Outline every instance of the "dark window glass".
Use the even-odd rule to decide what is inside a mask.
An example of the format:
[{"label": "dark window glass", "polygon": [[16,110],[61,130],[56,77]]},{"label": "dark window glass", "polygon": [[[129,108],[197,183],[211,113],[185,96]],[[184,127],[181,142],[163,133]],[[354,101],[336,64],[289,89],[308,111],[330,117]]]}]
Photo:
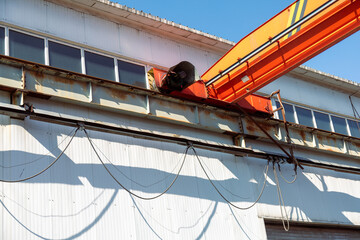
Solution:
[{"label": "dark window glass", "polygon": [[0,54],[4,54],[4,43],[5,33],[5,29],[1,27],[0,28]]},{"label": "dark window glass", "polygon": [[334,117],[336,116],[331,116],[335,132],[338,133],[346,135],[348,134],[346,126],[346,122],[344,118]]},{"label": "dark window glass", "polygon": [[114,66],[114,59],[93,53],[87,52],[85,50],[85,56],[86,74],[89,75],[109,80],[115,81]]},{"label": "dark window glass", "polygon": [[328,114],[326,114],[314,111],[314,115],[317,126],[317,128],[329,131],[331,131],[330,119]]},{"label": "dark window glass", "polygon": [[140,87],[146,88],[145,74],[145,70],[144,66],[142,66],[118,60],[119,78],[121,83],[123,83]]},{"label": "dark window glass", "polygon": [[78,49],[68,46],[53,42],[49,41],[49,54],[50,66],[52,66],[72,71],[81,73],[81,53],[80,49]]},{"label": "dark window glass", "polygon": [[352,120],[348,120],[349,127],[351,132],[351,135],[354,137],[360,138],[360,122],[357,122]]},{"label": "dark window glass", "polygon": [[[289,104],[283,103],[284,108],[285,112],[285,116],[287,121],[290,122],[291,122],[295,123],[294,114],[293,106]],[[279,119],[282,120],[283,120],[282,114],[281,110],[278,111]],[[277,108],[281,107],[280,106],[280,104],[277,100],[276,103]]]},{"label": "dark window glass", "polygon": [[311,127],[314,127],[313,122],[312,115],[310,110],[299,107],[295,107],[296,109],[297,116],[298,118],[299,124]]},{"label": "dark window glass", "polygon": [[10,50],[10,56],[30,61],[39,63],[44,64],[44,40],[40,38],[35,37],[25,34],[10,30],[9,32]]}]

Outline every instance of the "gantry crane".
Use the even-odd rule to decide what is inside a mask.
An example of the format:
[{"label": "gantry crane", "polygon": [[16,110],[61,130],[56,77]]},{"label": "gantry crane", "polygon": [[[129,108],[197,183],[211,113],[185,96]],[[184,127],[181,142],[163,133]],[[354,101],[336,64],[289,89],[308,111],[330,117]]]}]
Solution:
[{"label": "gantry crane", "polygon": [[227,106],[237,104],[250,111],[271,114],[270,100],[252,93],[268,84],[340,41],[349,36],[360,29],[360,0],[297,0],[289,6],[242,39],[230,50],[202,75],[200,80],[194,82],[194,67],[188,62],[182,62],[171,68],[165,75],[160,71],[154,68],[155,81],[160,90],[178,96],[195,100],[200,99],[204,102]]}]

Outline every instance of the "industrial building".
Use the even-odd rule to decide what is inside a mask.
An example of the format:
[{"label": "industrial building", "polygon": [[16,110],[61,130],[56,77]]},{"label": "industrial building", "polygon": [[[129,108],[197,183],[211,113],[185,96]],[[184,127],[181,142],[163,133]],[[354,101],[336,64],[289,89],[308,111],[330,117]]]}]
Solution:
[{"label": "industrial building", "polygon": [[[103,0],[0,0],[0,239],[291,239],[360,239],[360,132],[359,128],[360,84],[303,66],[299,66],[257,92],[262,97],[280,89],[287,122],[288,136],[280,111],[275,111],[273,116],[247,115],[232,109],[159,92],[147,72],[153,68],[165,70],[182,61],[190,61],[201,74],[208,69],[236,43],[115,3]],[[304,169],[296,168],[286,162],[283,151],[270,139],[274,139],[286,150],[291,148]],[[281,105],[275,95],[271,99],[273,111]]]}]

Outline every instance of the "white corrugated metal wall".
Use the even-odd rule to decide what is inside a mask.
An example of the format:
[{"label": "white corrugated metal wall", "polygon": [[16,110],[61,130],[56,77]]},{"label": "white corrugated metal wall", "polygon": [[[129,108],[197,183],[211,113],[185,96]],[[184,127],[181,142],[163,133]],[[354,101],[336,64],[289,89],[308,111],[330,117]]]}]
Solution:
[{"label": "white corrugated metal wall", "polygon": [[216,53],[181,43],[140,30],[112,22],[87,14],[83,13],[42,0],[0,0],[0,21],[36,31],[59,38],[91,47],[129,58],[149,63],[166,67],[170,67],[178,63],[183,60],[187,60],[191,62],[196,66],[199,73],[202,73],[210,67],[222,54]]},{"label": "white corrugated metal wall", "polygon": [[[1,239],[145,239],[193,239],[197,238],[218,239],[266,239],[264,218],[281,218],[273,175],[270,169],[266,188],[260,203],[249,211],[240,211],[229,207],[213,189],[191,153],[178,180],[170,191],[159,199],[148,202],[132,198],[109,177],[97,159],[83,133],[78,133],[64,156],[46,173],[28,182],[15,184],[0,183]],[[4,22],[67,40],[146,62],[168,67],[184,59],[193,62],[202,73],[220,56],[214,53],[193,47],[122,25],[117,24],[50,3],[38,0],[0,0],[0,18]],[[289,186],[280,179],[286,205],[292,220],[353,225],[360,225],[360,178],[356,175],[309,168],[299,175],[297,182]],[[111,168],[120,181],[139,194],[150,196],[160,192],[170,183],[179,164],[184,147],[177,145],[96,132],[89,132],[99,149],[115,163],[118,170]],[[57,147],[71,129],[67,127],[26,119],[22,120],[0,116],[0,155],[3,165],[0,177],[15,179],[31,175],[49,164],[60,152],[69,139]],[[229,199],[244,207],[256,199],[261,187],[265,162],[251,158],[241,158],[226,154],[198,150],[220,189]],[[142,128],[174,133],[231,144],[233,139],[227,136],[175,125],[150,121],[103,111],[57,103],[32,99],[38,108],[80,116]],[[321,95],[316,95],[312,92],[315,85],[296,79],[285,77],[278,82],[282,84],[282,91],[289,100],[306,104],[349,115],[350,108],[345,107],[347,99],[344,94],[333,91],[333,104],[325,106],[313,97],[327,96],[329,89],[316,86]],[[358,164],[353,160],[322,153],[298,152],[315,160],[327,160],[331,162],[349,161]],[[255,148],[275,150],[273,146],[253,141],[246,144]],[[1,93],[1,101],[9,103],[10,95]],[[299,95],[299,89],[309,89],[305,99]],[[288,168],[283,170],[285,177],[290,178],[292,171]],[[278,88],[274,86],[263,90],[268,93]],[[51,155],[44,156],[49,150]]]},{"label": "white corrugated metal wall", "polygon": [[[70,239],[78,237],[82,239],[145,239],[193,239],[197,238],[216,239],[266,239],[263,218],[281,219],[277,196],[274,176],[271,169],[264,194],[258,205],[247,211],[241,211],[230,207],[213,189],[191,151],[178,180],[168,193],[156,200],[146,201],[133,198],[116,184],[107,173],[96,157],[84,135],[81,131],[76,137],[63,157],[46,173],[25,183],[1,183],[2,221],[2,239]],[[290,218],[296,221],[345,224],[360,224],[359,204],[360,194],[360,176],[312,168],[306,168],[304,172],[299,171],[298,180],[290,186],[280,179],[282,191]],[[185,146],[91,131],[90,135],[99,149],[115,164],[116,168],[107,164],[120,182],[142,196],[153,196],[165,189],[171,182],[179,167]],[[68,142],[69,137],[57,148],[72,128],[27,119],[23,120],[13,119],[3,116],[1,128],[1,155],[4,165],[0,177],[15,179],[31,175],[48,165],[60,152]],[[228,199],[240,206],[245,207],[254,201],[260,192],[264,177],[265,161],[202,150],[197,150],[215,183]],[[230,141],[227,137],[182,127],[173,131],[181,135],[226,142]],[[67,113],[75,112],[86,117],[93,116],[93,112],[89,109],[58,103],[47,107],[55,111],[63,109]],[[152,129],[153,123],[133,120],[133,118],[120,115],[121,121],[140,128]],[[97,119],[118,122],[115,118],[107,118],[114,113],[96,111]],[[284,176],[290,180],[293,173],[290,166],[282,168]],[[267,146],[256,141],[247,143],[257,148],[267,149]],[[321,160],[329,156],[322,154],[310,154],[315,159]],[[162,124],[164,127],[153,126],[161,130],[169,129],[170,124]],[[33,162],[44,155],[49,151],[50,155]],[[24,163],[28,164],[9,168]]]}]

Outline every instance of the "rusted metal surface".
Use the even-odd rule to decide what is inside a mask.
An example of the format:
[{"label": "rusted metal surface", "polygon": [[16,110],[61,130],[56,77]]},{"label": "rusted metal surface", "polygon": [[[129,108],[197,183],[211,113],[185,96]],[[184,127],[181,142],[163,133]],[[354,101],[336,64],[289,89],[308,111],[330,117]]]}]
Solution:
[{"label": "rusted metal surface", "polygon": [[[3,68],[1,85],[13,92],[13,102],[21,105],[26,102],[27,96],[50,99],[71,101],[75,104],[80,103],[92,107],[120,111],[127,114],[183,125],[234,135],[242,134],[246,137],[252,139],[257,138],[265,140],[269,137],[252,122],[243,117],[239,125],[239,114],[211,106],[211,103],[205,104],[183,100],[145,89],[97,78],[87,76],[29,62],[8,57],[0,57],[0,68]],[[294,124],[290,124],[289,133],[293,144],[299,147],[304,147],[339,154],[344,154],[359,157],[357,145],[350,140],[347,148],[344,141],[345,137],[340,134],[332,133]],[[282,122],[270,119],[258,118],[259,125],[273,138],[286,143],[286,132]],[[243,125],[243,130],[238,127]],[[350,137],[345,139],[355,139]]]},{"label": "rusted metal surface", "polygon": [[26,71],[26,89],[32,91],[43,94],[47,95],[56,96],[56,97],[70,99],[82,102],[89,102],[89,97],[90,87],[89,83],[84,82],[80,81],[75,81],[71,79],[67,78],[52,76],[48,74],[44,74],[43,72],[39,71]]},{"label": "rusted metal surface", "polygon": [[[73,72],[64,71],[59,69],[9,57],[1,56],[0,61],[8,74],[3,77],[10,80],[4,80],[4,87],[11,87],[11,91],[21,88],[26,99],[26,94],[37,97],[50,99],[53,98],[63,101],[70,101],[77,103],[88,104],[93,107],[102,107],[130,114],[135,114],[141,117],[147,117],[158,120],[190,125],[197,128],[207,129],[218,132],[238,132],[238,114],[213,107],[209,104],[199,104],[189,101],[179,99],[149,90],[115,82],[88,76]],[[20,105],[21,101],[14,101]]]},{"label": "rusted metal surface", "polygon": [[[343,135],[316,129],[296,124],[290,124],[289,129],[289,133],[291,141],[295,148],[302,148],[325,152],[333,154],[348,155],[353,157],[360,158],[360,141],[355,138],[348,137]],[[282,121],[272,119],[270,120],[262,121],[258,118],[258,124],[265,130],[275,139],[279,140],[284,146],[288,145],[286,137],[286,131]],[[243,118],[242,120],[244,127],[244,137],[251,139],[255,137],[262,140],[268,141],[268,137],[249,119]]]},{"label": "rusted metal surface", "polygon": [[23,88],[23,84],[21,80],[22,76],[22,69],[17,67],[10,66],[5,64],[0,64],[0,86],[5,87],[17,89],[19,89]]}]

